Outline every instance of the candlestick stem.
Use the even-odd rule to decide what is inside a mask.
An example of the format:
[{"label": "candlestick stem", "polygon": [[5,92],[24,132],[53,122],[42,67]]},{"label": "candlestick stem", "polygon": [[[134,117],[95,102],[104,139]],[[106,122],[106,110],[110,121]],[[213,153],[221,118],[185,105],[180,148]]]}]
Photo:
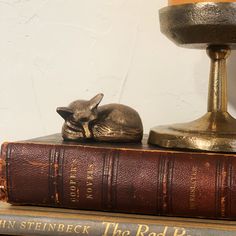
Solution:
[{"label": "candlestick stem", "polygon": [[211,59],[211,66],[209,83],[208,104],[208,112],[227,112],[227,77],[226,60],[230,54],[230,49],[226,46],[210,46],[206,49],[208,54]]},{"label": "candlestick stem", "polygon": [[205,115],[194,121],[186,123],[154,127],[150,132],[149,139],[149,143],[170,148],[183,148],[221,152],[236,152],[236,119],[231,116],[227,111],[227,74],[226,61],[231,51],[228,46],[207,46],[207,52],[211,60],[211,65],[209,82],[208,103],[208,111]]}]

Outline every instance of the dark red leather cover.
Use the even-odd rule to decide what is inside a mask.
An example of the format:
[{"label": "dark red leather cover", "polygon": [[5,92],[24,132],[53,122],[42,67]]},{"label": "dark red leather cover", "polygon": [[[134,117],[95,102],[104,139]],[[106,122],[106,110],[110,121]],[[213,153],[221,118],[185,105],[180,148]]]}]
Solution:
[{"label": "dark red leather cover", "polygon": [[14,204],[21,204],[38,205],[82,209],[87,209],[123,212],[178,216],[236,219],[236,154],[219,154],[163,150],[145,145],[97,144],[82,144],[64,143],[54,136],[50,136],[50,138],[21,142],[5,143],[2,147],[1,163],[6,163],[6,168],[0,168],[0,178],[5,179],[8,201]]}]

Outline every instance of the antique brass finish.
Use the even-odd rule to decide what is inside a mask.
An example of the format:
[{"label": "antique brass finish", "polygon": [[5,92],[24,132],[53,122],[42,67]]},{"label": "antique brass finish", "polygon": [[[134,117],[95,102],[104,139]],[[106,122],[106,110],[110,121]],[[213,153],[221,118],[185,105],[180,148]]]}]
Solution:
[{"label": "antique brass finish", "polygon": [[230,45],[231,49],[236,47],[236,2],[228,3],[223,3],[203,2],[201,3],[169,6],[161,9],[159,14],[160,20],[160,24],[161,32],[167,36],[168,38],[179,46],[189,48],[202,49],[206,49],[210,45]]},{"label": "antique brass finish", "polygon": [[211,60],[211,65],[209,83],[208,104],[208,112],[227,112],[227,81],[226,60],[230,54],[230,50],[229,47],[225,46],[210,46],[212,47],[208,47],[207,52]]},{"label": "antique brass finish", "polygon": [[143,127],[141,119],[139,115],[135,110],[130,107],[120,104],[111,104],[100,106],[99,105],[104,95],[100,93],[96,95],[96,96],[89,100],[77,100],[73,102],[67,107],[58,107],[57,111],[61,117],[65,120],[64,124],[62,128],[62,136],[64,140],[81,141],[93,140],[97,141],[116,142],[141,142],[143,135]]},{"label": "antique brass finish", "polygon": [[152,144],[170,148],[179,148],[211,151],[218,152],[236,152],[236,120],[227,112],[227,81],[226,60],[230,54],[230,50],[234,48],[236,44],[236,3],[200,3],[196,4],[190,4],[168,7],[161,10],[160,15],[162,32],[174,41],[177,45],[186,47],[197,48],[207,48],[207,52],[211,60],[211,64],[209,84],[208,103],[208,112],[201,118],[191,122],[182,124],[177,124],[166,126],[159,126],[152,129],[149,136],[149,143]]}]

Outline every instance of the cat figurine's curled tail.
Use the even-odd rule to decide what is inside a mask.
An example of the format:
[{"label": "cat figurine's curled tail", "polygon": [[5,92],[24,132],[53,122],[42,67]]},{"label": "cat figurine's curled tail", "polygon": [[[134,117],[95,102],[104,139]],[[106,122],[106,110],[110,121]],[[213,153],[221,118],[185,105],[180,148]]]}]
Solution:
[{"label": "cat figurine's curled tail", "polygon": [[57,111],[60,115],[65,121],[62,130],[62,135],[65,140],[71,140],[75,141],[90,140],[100,141],[115,142],[141,142],[143,135],[143,127],[141,119],[138,113],[133,109],[127,106],[120,104],[111,104],[100,106],[99,105],[104,95],[100,93],[94,97],[90,100],[78,100],[73,102],[67,107],[58,107]]}]

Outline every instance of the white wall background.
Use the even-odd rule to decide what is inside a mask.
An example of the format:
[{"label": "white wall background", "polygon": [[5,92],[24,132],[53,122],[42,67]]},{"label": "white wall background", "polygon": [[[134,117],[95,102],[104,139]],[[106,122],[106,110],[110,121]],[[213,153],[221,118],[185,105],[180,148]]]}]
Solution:
[{"label": "white wall background", "polygon": [[[159,32],[158,9],[166,5],[167,0],[20,0],[0,0],[0,137],[0,141],[24,139],[53,133],[60,132],[63,121],[55,111],[56,107],[68,105],[72,101],[80,98],[87,99],[102,91],[105,96],[102,104],[117,102],[129,105],[137,109],[142,117],[146,133],[154,125],[187,121],[197,118],[206,111],[206,104],[209,64],[208,59],[204,51],[190,50],[177,47]],[[235,114],[236,101],[234,57],[231,58],[229,76],[230,92],[229,97],[232,113]]]}]

